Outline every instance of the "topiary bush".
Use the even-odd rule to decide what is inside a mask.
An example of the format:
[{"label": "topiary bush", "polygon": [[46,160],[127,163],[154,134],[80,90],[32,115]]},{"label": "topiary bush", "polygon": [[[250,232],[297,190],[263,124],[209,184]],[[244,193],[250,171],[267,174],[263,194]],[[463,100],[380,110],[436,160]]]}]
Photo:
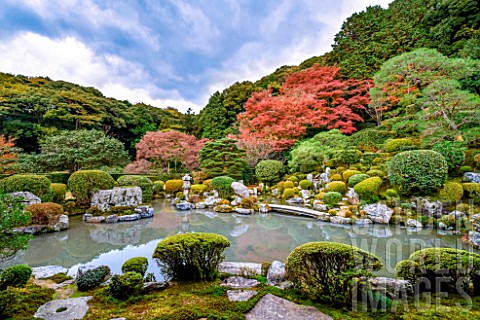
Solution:
[{"label": "topiary bush", "polygon": [[[419,265],[419,270],[421,270],[416,279],[422,277],[427,278],[430,282],[432,288],[422,288],[425,290],[458,292],[458,285],[462,285],[464,289],[470,284],[473,284],[476,293],[480,288],[479,275],[480,270],[480,255],[466,251],[449,248],[427,248],[415,252],[411,254],[408,260],[415,262]],[[438,284],[445,284],[444,280],[440,283],[436,279],[449,280],[444,287],[440,288]]]},{"label": "topiary bush", "polygon": [[411,282],[415,282],[415,280],[421,273],[420,265],[416,262],[411,260],[403,260],[399,262],[398,262],[396,266],[395,267],[395,273],[396,277],[401,278],[402,278]]},{"label": "topiary bush", "polygon": [[325,204],[332,206],[336,205],[337,203],[341,201],[343,197],[341,193],[337,192],[328,192],[323,195],[322,199]]},{"label": "topiary bush", "polygon": [[24,264],[20,264],[7,268],[0,273],[0,291],[6,290],[8,286],[13,287],[22,287],[26,285],[30,278],[32,274],[32,268]]},{"label": "topiary bush", "polygon": [[210,185],[213,189],[218,191],[221,198],[226,198],[230,196],[233,195],[233,190],[231,187],[232,183],[236,181],[235,180],[227,176],[220,176],[212,179],[212,181]]},{"label": "topiary bush", "polygon": [[465,150],[466,152],[465,142],[461,141],[442,141],[436,143],[432,146],[432,150],[437,152],[441,154],[445,159],[447,161],[448,169],[450,172],[458,168],[465,163]]},{"label": "topiary bush", "polygon": [[307,190],[311,188],[312,186],[312,182],[309,180],[301,180],[299,183],[300,188],[305,189],[303,190]]},{"label": "topiary bush", "polygon": [[342,181],[343,179],[342,175],[338,174],[334,174],[330,177],[330,181]]},{"label": "topiary bush", "polygon": [[448,169],[447,163],[442,155],[434,151],[428,150],[416,150],[414,151],[405,151],[394,156],[388,163],[388,176],[390,181],[393,185],[397,186],[401,193],[406,194],[417,192],[427,193],[443,186],[447,177]]},{"label": "topiary bush", "polygon": [[473,199],[476,204],[480,204],[480,184],[476,183],[464,183],[462,184],[464,191],[468,193],[469,198]]},{"label": "topiary bush", "polygon": [[96,268],[88,270],[84,273],[80,275],[76,282],[77,282],[77,286],[79,291],[87,291],[97,287],[106,280],[106,277],[110,275],[110,270],[108,266],[101,266]]},{"label": "topiary bush", "polygon": [[142,190],[142,202],[145,203],[150,202],[152,198],[153,192],[153,185],[152,181],[148,178],[143,176],[130,175],[126,175],[121,177],[117,180],[119,186],[137,186],[141,188]]},{"label": "topiary bush", "polygon": [[402,138],[398,139],[392,139],[385,142],[384,147],[384,151],[388,153],[396,152],[400,151],[401,147],[413,146],[414,144],[412,140],[410,139],[405,138]]},{"label": "topiary bush", "polygon": [[62,183],[53,183],[52,182],[51,187],[53,194],[53,202],[60,204],[63,204],[67,190],[67,185]]},{"label": "topiary bush", "polygon": [[286,189],[293,189],[295,187],[294,182],[290,181],[286,181],[283,185],[283,188]]},{"label": "topiary bush", "polygon": [[193,194],[201,195],[202,194],[207,190],[207,185],[201,184],[193,184],[195,185],[191,185],[190,192]]},{"label": "topiary bush", "polygon": [[380,177],[382,178],[386,176],[386,173],[384,171],[376,169],[373,169],[368,171],[365,173],[371,177]]},{"label": "topiary bush", "polygon": [[166,181],[165,187],[165,191],[169,194],[175,194],[175,193],[183,191],[183,180],[179,179],[175,179],[177,180],[170,180]]},{"label": "topiary bush", "polygon": [[285,266],[287,279],[292,282],[295,288],[307,294],[316,300],[320,300],[324,302],[344,303],[351,302],[350,298],[351,284],[353,278],[363,276],[371,276],[372,272],[381,268],[382,264],[378,257],[360,249],[355,247],[340,243],[328,242],[310,242],[295,248],[288,257]]},{"label": "topiary bush", "polygon": [[229,240],[225,237],[217,234],[207,233],[193,233],[191,234],[182,234],[171,236],[159,242],[154,252],[153,257],[159,259],[162,265],[162,271],[174,280],[186,281],[191,280],[197,281],[214,279],[218,274],[217,268],[224,258],[224,249],[230,246]]},{"label": "topiary bush", "polygon": [[123,273],[130,272],[134,272],[139,273],[143,277],[145,274],[148,268],[148,259],[144,257],[134,257],[124,262],[122,266],[122,271]]},{"label": "topiary bush", "polygon": [[68,188],[72,193],[72,195],[76,198],[78,202],[83,203],[89,203],[93,194],[100,190],[105,190],[112,189],[115,184],[113,177],[109,174],[103,171],[99,170],[81,170],[73,173],[70,177],[68,181]]},{"label": "topiary bush", "polygon": [[282,194],[282,199],[287,200],[293,198],[295,196],[295,192],[294,188],[288,188],[284,189],[284,190]]},{"label": "topiary bush", "polygon": [[123,300],[133,296],[136,296],[140,294],[143,288],[144,283],[143,276],[136,272],[127,272],[121,275],[114,275],[111,279],[108,289],[111,295],[116,298]]},{"label": "topiary bush", "polygon": [[350,176],[348,180],[348,186],[353,187],[357,184],[371,177],[367,174],[356,174],[351,176]]},{"label": "topiary bush", "polygon": [[388,139],[395,138],[395,132],[379,130],[375,128],[366,129],[359,131],[355,133],[350,137],[351,141],[351,145],[356,146],[362,150],[376,150],[380,148],[384,143]]},{"label": "topiary bush", "polygon": [[63,208],[60,204],[52,203],[46,202],[48,203],[43,203],[28,205],[24,210],[31,213],[31,224],[46,225],[51,224],[49,225],[55,224],[58,220],[59,216],[64,213]]},{"label": "topiary bush", "polygon": [[347,188],[346,184],[344,182],[340,181],[333,181],[327,184],[327,191],[330,192],[337,192],[341,194],[343,194],[346,192]]},{"label": "topiary bush", "polygon": [[53,197],[51,187],[50,188],[51,182],[47,177],[41,175],[25,174],[17,174],[5,178],[0,180],[0,193],[9,193],[25,191],[31,192],[42,199],[42,201],[51,201]]},{"label": "topiary bush", "polygon": [[342,174],[343,179],[346,181],[348,181],[350,177],[354,175],[360,174],[363,173],[357,170],[353,170],[347,169],[349,170],[345,170]]},{"label": "topiary bush", "polygon": [[159,193],[164,192],[165,186],[165,182],[164,182],[160,180],[156,180],[158,181],[153,181],[153,194],[156,195],[161,194]]},{"label": "topiary bush", "polygon": [[273,182],[279,180],[282,175],[283,175],[285,171],[284,166],[282,162],[277,160],[264,160],[259,162],[255,168],[255,174],[258,180],[263,181],[269,182]]},{"label": "topiary bush", "polygon": [[339,164],[347,164],[349,165],[357,163],[360,161],[362,154],[359,150],[340,150],[342,151],[337,151],[335,155],[334,156],[334,160]]},{"label": "topiary bush", "polygon": [[445,184],[443,189],[439,191],[439,196],[441,200],[450,201],[454,202],[462,199],[464,191],[461,183],[453,182],[449,182]]},{"label": "topiary bush", "polygon": [[371,177],[367,179],[366,179],[359,183],[354,186],[354,191],[359,195],[360,199],[364,200],[368,202],[372,202],[376,200],[380,191],[380,188],[383,182],[383,180],[379,177]]}]

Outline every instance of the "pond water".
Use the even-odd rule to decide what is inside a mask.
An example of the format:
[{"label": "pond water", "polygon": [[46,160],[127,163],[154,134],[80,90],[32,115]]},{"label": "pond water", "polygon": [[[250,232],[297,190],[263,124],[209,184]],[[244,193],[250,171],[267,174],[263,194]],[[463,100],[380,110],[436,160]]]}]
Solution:
[{"label": "pond water", "polygon": [[114,224],[87,224],[81,221],[81,217],[71,217],[69,230],[37,236],[31,241],[27,250],[19,253],[14,259],[7,262],[2,267],[23,263],[33,266],[60,265],[70,269],[68,273],[74,275],[78,266],[83,264],[108,265],[114,273],[120,273],[123,262],[132,257],[143,256],[149,259],[149,272],[153,272],[158,280],[162,279],[157,264],[151,257],[158,242],[170,235],[189,232],[211,232],[225,235],[231,242],[231,247],[226,249],[226,261],[264,262],[285,261],[289,253],[297,246],[312,241],[333,241],[353,245],[373,253],[380,257],[385,266],[377,274],[383,276],[393,276],[395,264],[399,261],[407,258],[414,251],[428,247],[449,247],[461,249],[468,249],[459,236],[447,234],[432,228],[426,228],[419,231],[411,231],[399,226],[383,225],[376,224],[364,227],[345,225],[335,225],[312,219],[273,213],[271,214],[246,216],[235,214],[218,214],[205,210],[178,212],[165,200],[154,201],[155,213],[154,218]]}]

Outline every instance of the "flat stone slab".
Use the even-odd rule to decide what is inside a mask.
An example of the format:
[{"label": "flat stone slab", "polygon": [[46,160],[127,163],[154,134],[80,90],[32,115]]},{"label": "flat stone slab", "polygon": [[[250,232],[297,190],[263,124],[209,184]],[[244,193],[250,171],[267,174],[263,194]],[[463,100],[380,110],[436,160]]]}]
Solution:
[{"label": "flat stone slab", "polygon": [[247,279],[242,277],[236,276],[232,276],[234,277],[229,277],[225,279],[221,285],[224,286],[235,289],[243,289],[252,288],[258,285],[259,285],[260,282],[254,279]]},{"label": "flat stone slab", "polygon": [[262,271],[262,266],[260,263],[238,262],[223,262],[219,264],[218,270],[219,272],[224,273],[235,275],[243,275],[247,274],[252,275],[261,275]]},{"label": "flat stone slab", "polygon": [[[83,319],[87,312],[89,308],[87,303],[93,296],[86,296],[88,297],[73,298],[61,300],[54,300],[50,301],[39,307],[39,308],[33,317],[37,318],[41,318],[45,320],[68,320]],[[67,308],[63,311],[57,312],[57,310],[61,310],[61,308]]]},{"label": "flat stone slab", "polygon": [[297,320],[332,320],[331,317],[324,314],[315,308],[310,306],[302,306],[271,294],[266,294],[246,316],[246,320],[276,320],[280,319]]},{"label": "flat stone slab", "polygon": [[258,293],[254,290],[228,290],[227,293],[230,302],[231,301],[247,301]]},{"label": "flat stone slab", "polygon": [[37,279],[48,278],[53,276],[59,273],[63,273],[67,274],[68,269],[61,266],[41,266],[43,267],[38,267],[32,268],[32,274],[36,280]]}]

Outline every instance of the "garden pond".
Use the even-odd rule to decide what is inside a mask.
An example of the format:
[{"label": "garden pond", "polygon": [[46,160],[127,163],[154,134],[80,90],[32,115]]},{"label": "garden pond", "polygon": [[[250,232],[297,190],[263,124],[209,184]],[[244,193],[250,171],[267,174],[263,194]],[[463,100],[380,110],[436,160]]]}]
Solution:
[{"label": "garden pond", "polygon": [[70,228],[66,231],[35,236],[30,242],[28,248],[0,267],[23,263],[33,266],[59,265],[70,269],[68,274],[75,275],[77,267],[84,264],[97,265],[108,265],[114,273],[120,273],[123,262],[132,257],[143,256],[149,258],[149,271],[156,275],[157,281],[162,279],[158,265],[151,257],[158,242],[168,236],[181,233],[194,232],[208,232],[222,234],[231,241],[231,247],[227,248],[225,261],[250,262],[270,262],[277,260],[284,262],[294,248],[305,243],[315,241],[333,241],[357,246],[378,256],[385,265],[377,274],[381,276],[393,276],[396,263],[407,258],[413,252],[419,249],[436,246],[472,250],[456,235],[432,228],[411,230],[395,225],[383,225],[377,224],[366,226],[337,225],[308,218],[275,213],[251,215],[247,216],[229,213],[216,214],[208,210],[177,211],[168,200],[157,200],[153,202],[155,213],[153,218],[114,224],[88,224],[83,222],[80,216],[70,217]]}]

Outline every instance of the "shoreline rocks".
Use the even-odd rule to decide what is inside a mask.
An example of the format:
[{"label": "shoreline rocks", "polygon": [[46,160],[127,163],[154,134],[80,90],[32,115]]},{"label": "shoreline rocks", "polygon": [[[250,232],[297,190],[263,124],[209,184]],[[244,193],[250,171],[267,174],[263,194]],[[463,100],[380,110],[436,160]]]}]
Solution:
[{"label": "shoreline rocks", "polygon": [[154,214],[154,208],[146,205],[142,205],[137,207],[133,209],[134,214],[123,215],[113,214],[106,216],[95,216],[92,214],[86,213],[82,216],[82,220],[87,223],[106,223],[110,224],[114,223],[134,221],[146,218],[152,218]]}]

